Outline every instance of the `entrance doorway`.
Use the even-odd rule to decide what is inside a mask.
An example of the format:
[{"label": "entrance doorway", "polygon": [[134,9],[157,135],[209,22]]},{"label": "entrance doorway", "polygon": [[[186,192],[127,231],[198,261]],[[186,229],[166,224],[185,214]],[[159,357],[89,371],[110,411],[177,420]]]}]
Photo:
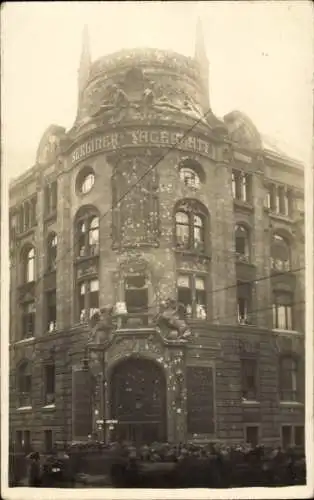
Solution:
[{"label": "entrance doorway", "polygon": [[151,443],[155,441],[165,441],[167,436],[166,427],[167,414],[166,409],[166,383],[165,376],[161,368],[154,362],[150,360],[129,358],[120,362],[114,367],[111,379],[111,388],[110,392],[111,400],[111,418],[118,421],[112,434],[113,439],[118,441],[123,440],[139,443]]}]

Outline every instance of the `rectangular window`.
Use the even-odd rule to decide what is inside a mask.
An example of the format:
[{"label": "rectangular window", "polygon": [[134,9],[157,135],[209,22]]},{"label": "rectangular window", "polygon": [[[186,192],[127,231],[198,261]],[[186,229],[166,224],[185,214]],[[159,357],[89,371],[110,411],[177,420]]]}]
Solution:
[{"label": "rectangular window", "polygon": [[57,207],[57,182],[55,181],[45,187],[45,215],[48,216],[52,214],[56,211]]},{"label": "rectangular window", "polygon": [[50,453],[52,451],[53,447],[53,443],[52,430],[45,430],[44,433],[44,445],[45,451],[46,453]]},{"label": "rectangular window", "polygon": [[34,336],[35,330],[35,302],[28,302],[30,303],[23,304],[22,307],[22,338],[24,339],[29,338]]},{"label": "rectangular window", "polygon": [[237,192],[236,187],[236,177],[234,172],[232,172],[232,193],[234,200],[236,197]]},{"label": "rectangular window", "polygon": [[196,318],[201,319],[206,319],[207,314],[206,309],[207,309],[206,304],[206,292],[205,279],[202,277],[195,277],[195,292],[196,314]]},{"label": "rectangular window", "polygon": [[293,330],[293,311],[291,301],[292,303],[292,298],[290,294],[281,294],[275,296],[273,307],[273,329],[289,330]]},{"label": "rectangular window", "polygon": [[17,431],[16,432],[16,445],[17,451],[26,453],[30,451],[31,447],[30,431],[28,430],[19,430]]},{"label": "rectangular window", "polygon": [[251,286],[247,283],[243,283],[238,280],[237,287],[237,315],[239,324],[243,325],[250,324],[252,319],[250,316],[251,303],[252,299],[251,294]]},{"label": "rectangular window", "polygon": [[304,426],[295,426],[294,442],[295,446],[305,447],[304,446],[305,441],[304,430]]},{"label": "rectangular window", "polygon": [[253,425],[251,426],[247,426],[246,428],[245,437],[246,443],[250,444],[253,447],[257,446],[259,443],[259,428],[257,425]]},{"label": "rectangular window", "polygon": [[252,359],[242,359],[241,363],[242,381],[242,397],[244,400],[255,401],[257,400],[257,365],[256,360]]},{"label": "rectangular window", "polygon": [[284,449],[288,448],[292,445],[293,441],[293,427],[290,425],[285,425],[283,426],[282,427],[282,446]]},{"label": "rectangular window", "polygon": [[200,276],[190,275],[185,275],[183,274],[178,276],[177,283],[177,291],[178,303],[184,304],[186,311],[186,315],[188,318],[194,317],[198,319],[206,319],[207,315],[207,304],[206,281],[204,277]]},{"label": "rectangular window", "polygon": [[268,209],[271,209],[271,204],[272,206],[271,199],[271,189],[272,188],[268,187],[266,188],[266,192],[264,200],[264,207]]},{"label": "rectangular window", "polygon": [[56,290],[52,290],[46,293],[47,316],[47,328],[49,332],[51,332],[55,330],[57,326],[56,319],[57,321],[57,316],[56,295]]},{"label": "rectangular window", "polygon": [[128,313],[146,313],[148,310],[148,291],[147,280],[145,275],[134,275],[126,278],[125,283],[125,300]]},{"label": "rectangular window", "polygon": [[90,281],[90,285],[89,304],[89,316],[92,317],[99,308],[99,281],[96,279]]},{"label": "rectangular window", "polygon": [[281,401],[297,401],[299,397],[298,390],[298,373],[299,369],[298,362],[293,358],[289,356],[284,356],[280,361],[280,393]]},{"label": "rectangular window", "polygon": [[244,202],[250,202],[251,196],[251,176],[242,172],[238,171],[232,171],[232,188],[233,198],[240,200]]},{"label": "rectangular window", "polygon": [[82,322],[86,321],[87,318],[86,315],[85,303],[86,287],[85,283],[79,285],[79,295],[78,299],[79,305],[79,314],[80,322]]},{"label": "rectangular window", "polygon": [[52,364],[50,365],[46,365],[44,368],[44,374],[45,394],[45,404],[47,405],[54,404],[55,402],[55,366],[56,365]]},{"label": "rectangular window", "polygon": [[188,317],[192,317],[192,290],[190,281],[190,277],[187,275],[180,275],[177,280],[178,298],[178,302],[184,305],[186,309],[186,313]]},{"label": "rectangular window", "polygon": [[[187,397],[187,430],[189,433],[206,434],[214,433],[214,388],[213,371],[212,367],[186,366],[186,373]],[[178,401],[178,406],[183,403]]]}]

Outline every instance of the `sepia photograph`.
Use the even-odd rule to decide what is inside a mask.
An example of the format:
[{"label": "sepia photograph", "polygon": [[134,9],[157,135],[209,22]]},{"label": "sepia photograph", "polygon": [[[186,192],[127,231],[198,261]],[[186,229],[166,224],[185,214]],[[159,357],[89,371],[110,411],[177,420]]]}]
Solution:
[{"label": "sepia photograph", "polygon": [[1,65],[1,469],[3,498],[39,498],[37,487],[57,499],[60,492],[82,499],[85,490],[100,491],[100,498],[118,498],[119,491],[150,490],[150,498],[170,498],[168,490],[179,490],[177,498],[210,498],[227,498],[236,494],[237,498],[303,498],[311,496],[313,454],[313,8],[310,1],[173,2],[84,2],[6,2],[1,11],[2,60]]}]

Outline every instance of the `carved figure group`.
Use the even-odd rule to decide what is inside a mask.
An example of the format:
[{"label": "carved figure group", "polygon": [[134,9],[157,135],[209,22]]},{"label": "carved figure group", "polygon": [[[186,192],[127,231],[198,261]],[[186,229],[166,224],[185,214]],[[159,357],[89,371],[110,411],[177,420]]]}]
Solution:
[{"label": "carved figure group", "polygon": [[184,318],[185,314],[185,306],[181,304],[177,304],[175,300],[171,299],[167,299],[164,303],[161,304],[159,313],[156,320],[157,325],[162,331],[166,331],[166,337],[170,340],[185,340],[192,334]]}]

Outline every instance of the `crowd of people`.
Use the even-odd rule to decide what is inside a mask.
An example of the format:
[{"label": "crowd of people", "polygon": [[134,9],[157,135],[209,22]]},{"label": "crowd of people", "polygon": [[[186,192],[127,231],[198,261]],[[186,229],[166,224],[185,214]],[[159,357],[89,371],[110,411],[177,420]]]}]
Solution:
[{"label": "crowd of people", "polygon": [[306,483],[306,467],[304,450],[293,448],[283,450],[279,447],[267,450],[264,446],[253,446],[245,445],[231,446],[214,443],[203,445],[190,443],[186,444],[155,443],[137,446],[132,443],[113,443],[107,445],[93,442],[87,446],[73,445],[65,451],[55,450],[49,455],[44,456],[35,451],[28,456],[28,485],[34,487],[74,487],[77,473],[85,471],[76,467],[78,455],[85,458],[83,464],[88,462],[89,451],[100,459],[105,457],[110,465],[107,469],[113,487],[179,488],[198,487],[222,488],[254,486],[280,486],[301,485]]}]

